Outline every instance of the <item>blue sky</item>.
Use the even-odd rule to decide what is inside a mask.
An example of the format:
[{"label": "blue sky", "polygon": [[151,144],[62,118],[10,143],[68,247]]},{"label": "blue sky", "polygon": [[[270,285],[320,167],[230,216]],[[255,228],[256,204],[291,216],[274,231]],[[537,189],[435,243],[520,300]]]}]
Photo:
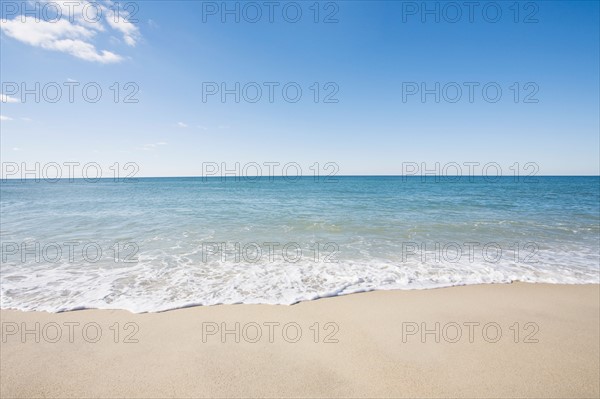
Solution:
[{"label": "blue sky", "polygon": [[[31,17],[20,19],[23,9],[14,10],[3,0],[0,73],[3,86],[1,154],[3,162],[97,162],[101,164],[137,162],[140,176],[201,175],[202,162],[296,162],[303,165],[336,161],[342,174],[401,174],[403,162],[496,162],[504,166],[535,161],[541,174],[600,174],[599,77],[599,2],[591,2],[480,2],[469,21],[468,8],[461,6],[462,15],[453,23],[455,2],[427,2],[429,8],[439,8],[439,23],[435,14],[423,14],[422,2],[362,1],[319,2],[318,22],[314,23],[314,2],[275,2],[272,24],[264,2],[227,2],[229,8],[240,7],[240,22],[228,14],[222,22],[222,2],[180,1],[140,1],[135,3],[99,1],[86,10],[102,10],[98,23],[81,17],[85,2],[80,2],[69,21],[67,8],[60,19],[38,23]],[[256,104],[228,95],[223,103],[218,94],[203,99],[206,82],[226,83],[229,88],[254,82],[265,89]],[[63,87],[63,98],[54,104],[43,99],[37,104],[31,94],[23,101],[21,90],[6,94],[8,81],[31,88],[55,82]],[[420,93],[402,98],[408,86],[434,88],[440,82],[440,102],[431,93],[422,102]],[[80,87],[94,81],[103,91],[97,104],[84,101]],[[299,102],[285,102],[281,88],[292,81],[303,90]],[[463,88],[462,97],[455,103],[445,100],[441,89],[451,81]],[[115,81],[124,95],[137,86],[136,103],[113,102]],[[501,87],[502,95],[496,103],[484,100],[482,86]],[[259,6],[263,16],[255,24],[244,18],[243,8]],[[78,83],[73,103],[68,102],[67,82]],[[266,82],[276,82],[273,102],[268,101]],[[469,102],[466,81],[475,84],[473,102]],[[337,89],[336,102],[324,103],[325,95]],[[297,4],[303,13],[298,22],[292,24]],[[314,82],[319,86],[319,102],[314,102]],[[446,98],[455,98],[451,84]],[[327,14],[338,22],[324,23]]]}]

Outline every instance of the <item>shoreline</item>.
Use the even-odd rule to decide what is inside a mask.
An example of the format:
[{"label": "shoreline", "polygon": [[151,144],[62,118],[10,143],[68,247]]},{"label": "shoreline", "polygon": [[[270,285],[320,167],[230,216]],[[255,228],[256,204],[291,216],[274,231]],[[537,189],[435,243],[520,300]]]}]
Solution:
[{"label": "shoreline", "polygon": [[154,313],[131,313],[127,311],[90,309],[52,313],[1,309],[2,335],[0,358],[0,397],[407,397],[599,397],[600,387],[597,377],[600,371],[600,284],[549,284],[516,282],[508,284],[483,284],[419,290],[371,291],[302,302],[292,305],[257,305],[251,304],[196,306]]},{"label": "shoreline", "polygon": [[600,283],[556,283],[534,282],[513,281],[504,283],[500,282],[464,284],[445,286],[404,289],[400,288],[382,289],[374,289],[366,291],[360,291],[319,297],[312,299],[300,300],[296,302],[288,304],[282,303],[246,303],[242,302],[236,303],[221,303],[208,305],[198,304],[191,304],[178,307],[161,310],[136,312],[128,309],[120,308],[102,308],[84,307],[57,311],[35,310],[24,310],[16,308],[0,308],[0,312],[46,313],[47,314],[57,314],[86,311],[126,312],[133,315],[150,314],[158,314],[165,313],[198,307],[203,308],[226,306],[238,306],[242,305],[255,306],[273,306],[292,307],[300,304],[348,296],[359,295],[373,292],[408,291],[421,291],[442,290],[451,288],[475,286],[518,285],[522,284],[529,285],[568,286],[598,286]]}]

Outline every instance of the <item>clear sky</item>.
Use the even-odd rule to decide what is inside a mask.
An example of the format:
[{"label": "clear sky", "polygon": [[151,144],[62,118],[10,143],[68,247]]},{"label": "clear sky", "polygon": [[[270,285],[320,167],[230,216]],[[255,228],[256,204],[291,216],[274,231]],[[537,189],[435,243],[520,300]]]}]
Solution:
[{"label": "clear sky", "polygon": [[[71,19],[65,4],[60,19],[52,8],[2,0],[1,53],[0,67],[2,86],[1,156],[3,162],[137,162],[140,176],[178,176],[202,174],[202,162],[296,162],[303,164],[337,162],[340,174],[401,174],[403,162],[497,162],[503,165],[531,162],[539,164],[539,174],[600,174],[599,65],[599,5],[598,1],[480,2],[471,9],[465,2],[427,2],[427,11],[422,2],[360,1],[316,2],[226,2],[229,10],[239,9],[239,23],[234,13],[224,13],[225,2],[178,1],[96,2],[85,8],[88,16],[82,18],[85,2],[75,2]],[[91,82],[103,90],[98,103],[84,100],[81,87]],[[209,94],[223,83],[232,90],[240,83],[240,103],[235,103],[235,94]],[[37,104],[33,94],[22,97],[24,87],[34,91],[39,81],[41,99]],[[432,92],[421,99],[421,89],[434,90],[439,81],[439,103]],[[54,104],[55,88],[53,82],[62,87],[62,98]],[[299,101],[292,102],[296,87],[303,89]],[[262,87],[262,97],[255,103],[256,85]],[[72,104],[69,100],[69,84],[75,92]],[[127,93],[138,103],[124,103]],[[117,86],[120,94],[118,103],[113,100]],[[269,84],[273,89],[273,102],[269,101]],[[498,86],[503,93],[494,103]],[[457,85],[463,92],[457,102]],[[288,88],[286,101],[282,87]]]}]

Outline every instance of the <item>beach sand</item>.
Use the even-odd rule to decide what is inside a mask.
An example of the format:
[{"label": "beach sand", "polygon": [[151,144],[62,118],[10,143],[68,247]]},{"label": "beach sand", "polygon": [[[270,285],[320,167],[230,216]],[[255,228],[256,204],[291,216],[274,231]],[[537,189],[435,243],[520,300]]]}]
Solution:
[{"label": "beach sand", "polygon": [[[343,397],[575,397],[597,398],[600,394],[600,289],[598,285],[556,285],[516,283],[503,285],[481,285],[417,291],[378,291],[304,302],[293,306],[235,305],[190,308],[160,313],[134,314],[124,311],[88,310],[56,314],[2,310],[0,314],[3,334],[0,355],[0,394],[1,398],[18,397]],[[39,326],[39,343],[36,342],[36,322]],[[22,336],[23,327],[33,331]],[[222,336],[223,327],[232,331]],[[423,327],[430,332],[422,336]]]}]

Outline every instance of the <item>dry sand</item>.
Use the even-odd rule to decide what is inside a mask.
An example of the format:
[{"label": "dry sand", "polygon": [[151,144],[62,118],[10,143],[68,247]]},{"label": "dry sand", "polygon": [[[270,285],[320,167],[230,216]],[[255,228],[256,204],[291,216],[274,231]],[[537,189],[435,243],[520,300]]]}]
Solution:
[{"label": "dry sand", "polygon": [[[419,291],[381,291],[324,299],[290,306],[236,305],[191,308],[152,314],[133,314],[123,311],[91,310],[55,314],[3,310],[0,314],[3,333],[0,358],[0,394],[1,398],[18,397],[343,397],[599,397],[600,289],[598,285],[519,284],[483,285]],[[220,331],[209,335],[216,328],[234,330],[239,322],[238,344],[235,332],[222,336]],[[21,335],[23,327],[34,331],[39,321],[39,344],[35,332]],[[434,332],[421,336],[422,326]],[[99,328],[102,335],[95,344],[96,332]],[[420,330],[411,336],[407,334],[417,326]],[[257,339],[257,326],[263,335]],[[434,333],[439,322],[439,337]],[[302,336],[296,337],[299,326]],[[457,337],[458,326],[463,334]]]}]

